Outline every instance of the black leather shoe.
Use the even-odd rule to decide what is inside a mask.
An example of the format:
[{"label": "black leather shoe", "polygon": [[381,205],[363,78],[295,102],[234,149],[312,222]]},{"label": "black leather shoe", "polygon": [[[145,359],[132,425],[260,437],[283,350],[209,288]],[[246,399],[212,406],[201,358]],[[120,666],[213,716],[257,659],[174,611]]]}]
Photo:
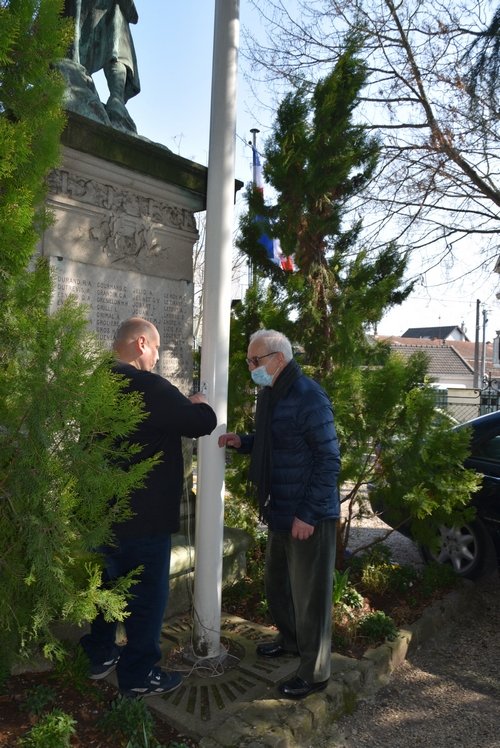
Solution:
[{"label": "black leather shoe", "polygon": [[310,683],[297,676],[292,679],[282,684],[278,687],[278,691],[283,697],[293,699],[301,699],[312,693],[320,691],[325,689],[328,683],[328,680],[312,683]]},{"label": "black leather shoe", "polygon": [[278,657],[286,655],[295,655],[296,653],[285,649],[281,644],[277,642],[272,641],[258,644],[256,650],[257,655],[265,657],[272,658]]}]

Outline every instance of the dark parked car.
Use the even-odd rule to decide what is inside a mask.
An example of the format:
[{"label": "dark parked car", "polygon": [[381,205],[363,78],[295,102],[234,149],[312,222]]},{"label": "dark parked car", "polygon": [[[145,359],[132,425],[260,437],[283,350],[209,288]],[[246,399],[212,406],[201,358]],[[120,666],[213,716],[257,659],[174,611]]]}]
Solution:
[{"label": "dark parked car", "polygon": [[[476,509],[476,516],[471,522],[459,527],[440,526],[439,531],[439,549],[434,552],[423,545],[420,550],[425,560],[451,564],[457,573],[461,576],[473,579],[481,575],[485,570],[492,559],[500,563],[500,410],[471,420],[454,428],[458,429],[468,427],[472,428],[471,445],[471,453],[465,462],[465,466],[475,470],[483,476],[481,488],[472,495],[471,503]],[[377,506],[372,495],[371,499],[372,507],[389,526],[393,526],[389,511],[382,506]],[[409,535],[408,529],[404,527],[397,527],[400,532]]]}]

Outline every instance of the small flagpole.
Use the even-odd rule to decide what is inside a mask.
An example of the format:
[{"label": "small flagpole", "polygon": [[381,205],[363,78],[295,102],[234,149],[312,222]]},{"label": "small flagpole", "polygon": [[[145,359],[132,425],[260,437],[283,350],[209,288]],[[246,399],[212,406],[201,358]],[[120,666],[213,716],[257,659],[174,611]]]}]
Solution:
[{"label": "small flagpole", "polygon": [[[254,189],[257,185],[257,161],[256,157],[257,147],[257,134],[261,131],[257,128],[252,128],[250,131],[252,135],[252,140],[250,143],[252,146],[252,182]],[[257,281],[257,276],[255,264],[250,258],[248,264],[248,283],[249,287],[253,286]]]},{"label": "small flagpole", "polygon": [[255,155],[256,149],[256,137],[260,130],[256,128],[252,128],[250,131],[252,134],[252,170],[253,184],[255,187],[257,183],[256,162]]}]

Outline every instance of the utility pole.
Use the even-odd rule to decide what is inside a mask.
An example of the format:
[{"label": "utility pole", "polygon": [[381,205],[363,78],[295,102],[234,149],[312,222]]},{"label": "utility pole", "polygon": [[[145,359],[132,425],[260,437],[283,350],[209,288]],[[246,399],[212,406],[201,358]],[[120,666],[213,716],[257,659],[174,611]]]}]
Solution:
[{"label": "utility pole", "polygon": [[479,342],[480,320],[480,302],[479,298],[476,302],[476,314],[475,337],[474,360],[474,374],[473,383],[474,389],[479,389]]},{"label": "utility pole", "polygon": [[486,359],[486,325],[488,321],[487,314],[487,310],[485,306],[483,306],[482,313],[483,318],[482,331],[482,343],[481,366],[481,383],[483,383],[485,379]]}]

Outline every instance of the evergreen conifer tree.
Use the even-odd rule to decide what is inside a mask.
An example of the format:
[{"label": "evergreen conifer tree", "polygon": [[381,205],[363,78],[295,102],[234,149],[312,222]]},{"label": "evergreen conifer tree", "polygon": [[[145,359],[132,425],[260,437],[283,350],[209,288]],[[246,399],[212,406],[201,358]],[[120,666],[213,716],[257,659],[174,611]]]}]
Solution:
[{"label": "evergreen conifer tree", "polygon": [[[460,464],[467,451],[467,436],[449,431],[449,420],[435,418],[434,397],[426,382],[427,360],[419,355],[406,362],[391,353],[388,346],[367,335],[389,307],[402,303],[414,285],[403,281],[407,256],[391,243],[373,255],[359,243],[361,220],[348,221],[354,199],[358,199],[377,166],[378,142],[353,117],[366,76],[366,68],[357,56],[360,40],[352,37],[331,73],[310,92],[301,87],[287,95],[278,110],[272,136],[266,144],[264,174],[277,195],[274,204],[266,204],[260,191],[251,188],[248,193],[249,211],[241,220],[240,248],[252,259],[256,280],[233,318],[230,384],[230,428],[252,430],[254,389],[243,386],[244,357],[249,334],[260,327],[275,328],[287,334],[300,350],[299,360],[307,372],[320,380],[333,400],[341,446],[344,515],[347,519],[339,546],[348,543],[350,521],[361,509],[360,497],[367,483],[377,480],[378,449],[381,444],[391,444],[391,454],[411,459],[408,444],[421,449],[413,455],[414,466],[408,486],[401,476],[396,494],[403,507],[402,520],[414,522],[419,535],[432,533],[432,523],[427,521],[442,497],[448,519],[467,516],[462,512],[477,479]],[[279,237],[285,254],[294,256],[297,272],[285,272],[267,259],[259,242],[262,233]],[[440,443],[448,454],[453,450],[448,473],[443,473],[438,447]],[[234,492],[243,484],[239,464],[227,483]],[[434,445],[431,450],[425,448],[426,440]]]},{"label": "evergreen conifer tree", "polygon": [[[322,376],[332,371],[333,363],[339,356],[352,358],[355,350],[359,352],[368,324],[375,325],[389,306],[402,302],[411,292],[412,284],[401,285],[406,263],[405,254],[392,245],[381,249],[374,260],[357,242],[361,226],[359,219],[347,224],[347,205],[362,193],[376,166],[379,148],[377,139],[368,135],[365,127],[354,123],[353,113],[359,101],[359,94],[366,80],[366,68],[356,55],[360,40],[352,38],[329,76],[317,84],[311,93],[302,87],[288,94],[278,109],[273,134],[266,144],[264,174],[277,195],[274,205],[266,205],[259,191],[250,191],[250,210],[242,221],[240,247],[251,256],[254,263],[278,287],[285,285],[292,296],[290,303],[294,308],[301,331],[301,341],[307,352],[315,351],[314,361]],[[269,266],[258,242],[261,231],[280,238],[282,248],[286,255],[293,255],[300,272],[293,278]]]},{"label": "evergreen conifer tree", "polygon": [[86,311],[70,298],[53,316],[48,313],[52,289],[49,267],[43,260],[32,260],[39,231],[47,219],[43,203],[46,173],[58,163],[60,133],[64,123],[62,107],[63,84],[52,65],[69,46],[69,30],[60,17],[62,0],[0,0],[0,341],[0,613],[0,679],[6,676],[19,652],[29,653],[33,645],[43,645],[46,654],[53,657],[62,651],[52,625],[55,621],[88,622],[101,610],[108,618],[122,619],[132,577],[110,588],[103,588],[100,561],[93,549],[112,540],[111,523],[128,515],[128,494],[143,481],[154,460],[123,470],[123,463],[138,449],[126,437],[143,416],[141,401],[123,393],[123,384],[109,369],[110,358],[87,328]]},{"label": "evergreen conifer tree", "polygon": [[43,202],[46,174],[59,160],[59,137],[64,124],[64,114],[61,103],[64,89],[62,78],[51,66],[54,61],[63,56],[70,43],[71,29],[60,17],[62,0],[3,0],[0,4],[0,234],[0,268],[1,278],[11,277],[26,267],[33,253],[40,229],[47,217]]}]

